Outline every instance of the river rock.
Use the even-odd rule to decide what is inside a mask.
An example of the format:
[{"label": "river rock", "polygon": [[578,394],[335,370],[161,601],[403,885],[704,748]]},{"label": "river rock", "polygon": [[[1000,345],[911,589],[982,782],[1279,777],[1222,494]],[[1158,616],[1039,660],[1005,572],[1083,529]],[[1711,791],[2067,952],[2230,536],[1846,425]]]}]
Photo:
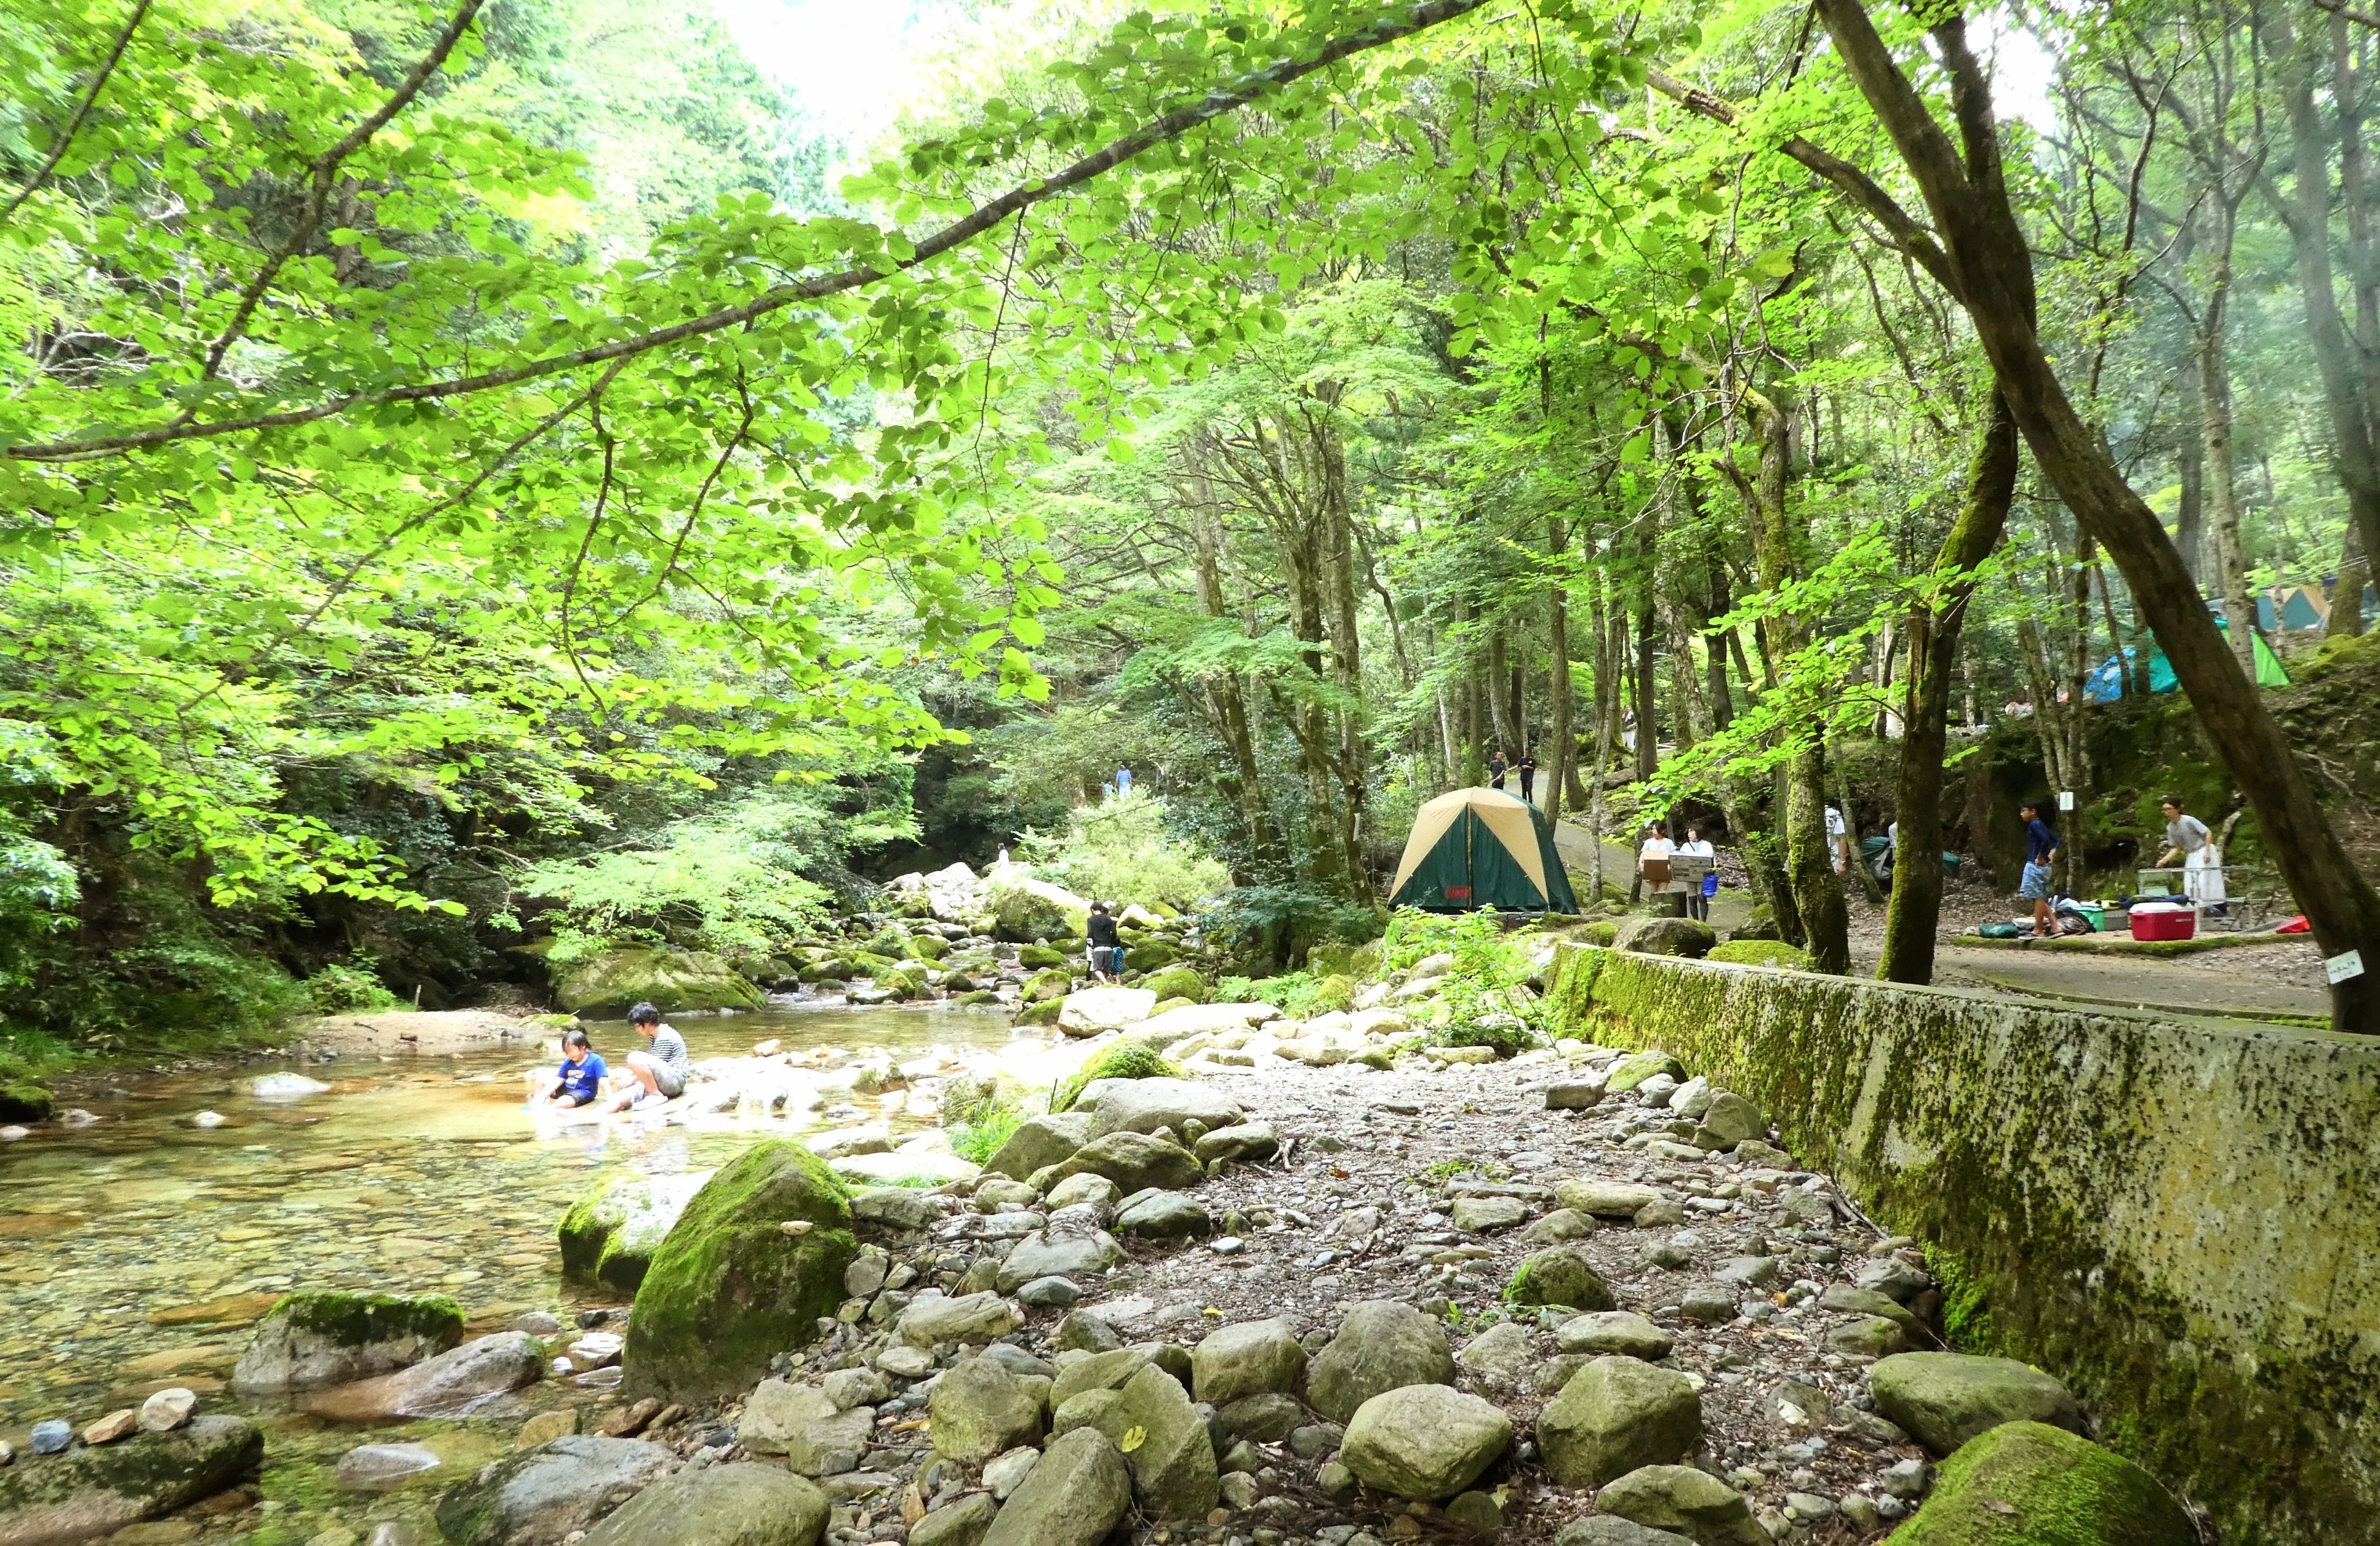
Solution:
[{"label": "river rock", "polygon": [[1652,1528],[1614,1516],[1599,1515],[1578,1518],[1566,1525],[1555,1538],[1555,1546],[1697,1546],[1691,1538],[1666,1530]]},{"label": "river rock", "polygon": [[111,1411],[85,1427],[80,1435],[85,1445],[95,1446],[115,1443],[139,1431],[139,1410],[130,1407]]},{"label": "river rock", "polygon": [[1892,1321],[1908,1332],[1914,1332],[1919,1324],[1917,1317],[1900,1302],[1881,1293],[1839,1283],[1828,1286],[1819,1300],[1820,1308],[1841,1314],[1864,1317],[1882,1317]]},{"label": "river rock", "polygon": [[1251,1395],[1293,1392],[1308,1359],[1289,1323],[1275,1318],[1227,1325],[1207,1335],[1192,1350],[1193,1388],[1197,1400],[1220,1407]]},{"label": "river rock", "polygon": [[1616,1181],[1573,1179],[1560,1181],[1555,1188],[1557,1204],[1592,1216],[1631,1219],[1646,1205],[1661,1201],[1661,1193],[1651,1186]]},{"label": "river rock", "polygon": [[1021,1123],[984,1166],[984,1169],[1023,1180],[1040,1169],[1064,1162],[1092,1138],[1092,1117],[1087,1111],[1077,1110],[1032,1117]]},{"label": "river rock", "polygon": [[1613,1094],[1624,1093],[1636,1089],[1647,1080],[1665,1074],[1674,1081],[1682,1081],[1686,1076],[1683,1069],[1672,1056],[1659,1051],[1645,1051],[1627,1055],[1614,1063],[1609,1072],[1606,1087],[1608,1093]]},{"label": "river rock", "polygon": [[1993,1428],[1964,1444],[1942,1465],[1933,1492],[1913,1520],[1894,1533],[1895,1546],[2018,1546],[2049,1538],[2058,1521],[2087,1520],[2091,1546],[2190,1546],[2198,1540],[2197,1529],[2182,1507],[2142,1467],[2058,1427],[2020,1419]]},{"label": "river rock", "polygon": [[[819,1318],[832,1316],[843,1300],[843,1275],[858,1250],[844,1188],[807,1147],[787,1140],[763,1140],[716,1173],[692,1198],[657,1251],[635,1302],[625,1355],[630,1394],[693,1403],[744,1391],[766,1373],[773,1356],[816,1339]],[[794,1234],[781,1226],[789,1222],[810,1226]]]},{"label": "river rock", "polygon": [[1523,1260],[1507,1286],[1505,1297],[1510,1303],[1535,1306],[1561,1306],[1583,1311],[1608,1311],[1617,1305],[1609,1286],[1582,1252],[1572,1247],[1559,1246],[1532,1252]]},{"label": "river rock", "polygon": [[371,1492],[394,1487],[415,1476],[438,1467],[442,1462],[438,1454],[421,1445],[413,1443],[362,1444],[344,1454],[334,1467],[334,1475],[342,1486]]},{"label": "river rock", "polygon": [[261,1321],[232,1374],[235,1390],[256,1393],[310,1388],[358,1380],[402,1369],[456,1346],[466,1324],[461,1306],[446,1296],[411,1297],[326,1291],[295,1293],[280,1300]]},{"label": "river rock", "polygon": [[978,1546],[1000,1511],[992,1495],[976,1492],[920,1517],[906,1535],[906,1546]]},{"label": "river rock", "polygon": [[1593,1108],[1603,1096],[1606,1088],[1600,1081],[1564,1081],[1547,1086],[1544,1094],[1545,1108],[1548,1110],[1584,1110]]},{"label": "river rock", "polygon": [[195,1410],[197,1400],[195,1393],[186,1387],[169,1387],[152,1394],[138,1410],[137,1420],[139,1428],[143,1431],[154,1433],[170,1431],[182,1426],[189,1420]]},{"label": "river rock", "polygon": [[1099,1174],[1114,1182],[1125,1196],[1148,1189],[1179,1189],[1196,1185],[1205,1173],[1196,1155],[1177,1143],[1129,1130],[1110,1132],[1088,1142],[1054,1168],[1053,1181],[1082,1173]]},{"label": "river rock", "polygon": [[1043,1204],[1052,1215],[1068,1208],[1089,1207],[1103,1220],[1110,1215],[1124,1195],[1114,1182],[1100,1175],[1082,1173],[1068,1177],[1053,1185],[1043,1200]]},{"label": "river rock", "polygon": [[866,1406],[840,1408],[823,1388],[773,1379],[761,1382],[748,1397],[737,1431],[738,1442],[754,1454],[784,1455],[790,1470],[812,1478],[855,1470],[867,1451],[874,1425],[874,1409]]},{"label": "river rock", "polygon": [[635,1493],[671,1471],[675,1458],[662,1445],[643,1441],[573,1435],[498,1460],[444,1495],[436,1508],[436,1522],[444,1539],[455,1546],[555,1546],[574,1531],[587,1530],[625,1495]]},{"label": "river rock", "polygon": [[36,1464],[21,1464],[0,1469],[0,1541],[33,1546],[88,1540],[169,1513],[227,1488],[256,1469],[263,1455],[263,1440],[258,1426],[243,1418],[200,1417],[170,1432],[139,1434],[120,1443],[81,1449]]},{"label": "river rock", "polygon": [[1550,1472],[1567,1487],[1596,1488],[1638,1467],[1680,1462],[1701,1443],[1703,1428],[1699,1396],[1687,1377],[1625,1356],[1609,1355],[1594,1359],[1569,1380],[1537,1419],[1537,1436]]},{"label": "river rock", "polygon": [[[29,1082],[0,1082],[0,1120],[12,1124],[45,1121],[52,1116],[55,1103],[54,1093],[46,1088]],[[24,1136],[22,1129],[18,1129],[18,1138]]]},{"label": "river rock", "polygon": [[578,1431],[578,1413],[575,1408],[564,1407],[540,1413],[525,1420],[516,1433],[513,1448],[516,1452],[524,1452],[537,1447],[553,1439],[576,1434]]},{"label": "river rock", "polygon": [[2080,1408],[2069,1390],[2052,1377],[2017,1360],[1946,1352],[1919,1352],[1884,1358],[1871,1370],[1870,1383],[1877,1411],[1905,1430],[1937,1457],[1948,1455],[1986,1431],[2005,1422],[2030,1420],[2078,1431],[2082,1426]]},{"label": "river rock", "polygon": [[1093,1424],[1123,1451],[1134,1498],[1141,1512],[1158,1523],[1197,1520],[1217,1505],[1219,1473],[1211,1435],[1205,1418],[1174,1377],[1153,1364],[1138,1370],[1100,1410]]},{"label": "river rock", "polygon": [[1293,1397],[1284,1394],[1269,1392],[1246,1396],[1218,1408],[1217,1425],[1224,1438],[1261,1443],[1281,1443],[1310,1423],[1304,1407]]},{"label": "river rock", "polygon": [[1701,1546],[1768,1546],[1770,1539],[1742,1495],[1705,1471],[1684,1465],[1651,1465],[1630,1472],[1604,1487],[1596,1499],[1598,1508],[1637,1524],[1685,1535]]},{"label": "river rock", "polygon": [[597,1179],[565,1214],[556,1230],[565,1278],[602,1285],[632,1298],[642,1282],[652,1257],[690,1201],[715,1172],[705,1170],[680,1176],[647,1177],[623,1171]]},{"label": "river rock", "polygon": [[1050,1275],[1074,1277],[1095,1276],[1123,1264],[1128,1260],[1121,1245],[1108,1232],[1097,1228],[1080,1231],[1037,1230],[1023,1237],[999,1264],[996,1281],[1000,1293],[1014,1294],[1025,1284]]},{"label": "river rock", "polygon": [[1280,1149],[1279,1135],[1273,1128],[1261,1122],[1243,1122],[1212,1130],[1198,1138],[1192,1148],[1201,1162],[1210,1165],[1219,1160],[1259,1162],[1272,1158]]},{"label": "river rock", "polygon": [[1015,867],[999,871],[989,879],[985,904],[993,921],[995,938],[1016,943],[1029,943],[1054,938],[1080,938],[1084,934],[1089,911],[1089,901],[1055,884],[1035,877]]},{"label": "river rock", "polygon": [[1192,1036],[1249,1029],[1280,1018],[1281,1010],[1274,1005],[1256,1003],[1222,1003],[1178,1007],[1160,1013],[1126,1030],[1125,1040],[1152,1048],[1161,1048]]},{"label": "river rock", "polygon": [[853,1193],[849,1205],[854,1220],[898,1230],[922,1230],[931,1227],[942,1215],[933,1198],[913,1187],[867,1187]]},{"label": "river rock", "polygon": [[831,1509],[828,1500],[816,1485],[767,1465],[729,1464],[686,1470],[646,1488],[589,1531],[584,1546],[811,1546],[821,1536]]},{"label": "river rock", "polygon": [[663,1005],[679,1013],[722,1009],[747,1010],[766,1008],[766,995],[714,953],[640,947],[599,952],[552,970],[555,1002],[566,1013],[592,1020],[621,1019],[639,1000]]},{"label": "river rock", "polygon": [[1053,1407],[1086,1391],[1117,1389],[1151,1361],[1147,1354],[1136,1348],[1120,1348],[1098,1352],[1075,1360],[1058,1371],[1049,1397]]},{"label": "river rock", "polygon": [[1015,1310],[996,1292],[987,1290],[956,1297],[922,1293],[904,1310],[895,1324],[895,1337],[913,1348],[929,1349],[944,1343],[987,1343],[1017,1328],[1022,1323]]},{"label": "river rock", "polygon": [[1003,1506],[982,1539],[981,1546],[1098,1546],[1123,1517],[1133,1500],[1133,1487],[1125,1460],[1113,1441],[1097,1428],[1081,1428],[1052,1441],[1031,1473]]},{"label": "river rock", "polygon": [[972,1467],[1021,1444],[1033,1444],[1041,1435],[1041,1406],[1032,1388],[988,1356],[961,1361],[935,1381],[929,1403],[929,1431],[936,1453]]},{"label": "river rock", "polygon": [[1451,1384],[1456,1371],[1451,1353],[1440,1324],[1406,1303],[1373,1300],[1352,1305],[1332,1339],[1314,1359],[1307,1374],[1308,1400],[1315,1409],[1335,1421],[1345,1424],[1368,1399],[1398,1387],[1429,1383]]},{"label": "river rock", "polygon": [[335,1421],[375,1421],[396,1418],[457,1417],[468,1414],[495,1396],[537,1381],[544,1371],[544,1359],[538,1341],[522,1333],[507,1332],[480,1338],[406,1370],[320,1393],[309,1401],[306,1408],[314,1415]]},{"label": "river rock", "polygon": [[1654,1361],[1668,1358],[1674,1344],[1670,1335],[1641,1315],[1627,1311],[1610,1310],[1577,1316],[1563,1322],[1556,1330],[1556,1341],[1563,1353],[1616,1354]]},{"label": "river rock", "polygon": [[257,1099],[273,1101],[300,1099],[327,1093],[333,1088],[330,1084],[296,1073],[283,1072],[265,1076],[253,1081],[249,1093]]},{"label": "river rock", "polygon": [[65,1452],[73,1443],[74,1434],[71,1424],[63,1419],[53,1419],[36,1422],[29,1433],[29,1452],[37,1456],[55,1455]]},{"label": "river rock", "polygon": [[1027,1444],[1008,1451],[986,1463],[981,1472],[983,1484],[995,1499],[1006,1500],[1028,1477],[1041,1456],[1038,1449]]},{"label": "river rock", "polygon": [[1706,957],[1718,943],[1718,936],[1708,925],[1692,919],[1639,915],[1622,921],[1614,936],[1614,948],[1625,951],[1693,959]]},{"label": "river rock", "polygon": [[1116,1213],[1115,1225],[1119,1232],[1146,1239],[1174,1239],[1208,1234],[1213,1226],[1206,1209],[1188,1195],[1178,1191],[1156,1190],[1127,1199]]},{"label": "river rock", "polygon": [[1500,1456],[1512,1440],[1512,1420],[1495,1405],[1446,1385],[1424,1383],[1391,1390],[1365,1401],[1349,1420],[1340,1452],[1341,1461],[1367,1484],[1409,1499],[1443,1500],[1463,1490]]},{"label": "river rock", "polygon": [[1500,1323],[1470,1340],[1457,1354],[1458,1361],[1478,1375],[1500,1384],[1516,1383],[1534,1358],[1529,1333],[1518,1323],[1508,1321]]},{"label": "river rock", "polygon": [[1075,1108],[1092,1116],[1092,1139],[1124,1131],[1147,1134],[1167,1128],[1179,1134],[1194,1120],[1212,1131],[1239,1124],[1243,1110],[1237,1102],[1199,1081],[1166,1077],[1136,1079],[1113,1078],[1091,1081],[1076,1096]]},{"label": "river rock", "polygon": [[1123,1029],[1148,1020],[1157,1002],[1156,993],[1144,987],[1098,986],[1069,994],[1062,1002],[1057,1022],[1061,1030],[1070,1036],[1087,1037]]},{"label": "river rock", "polygon": [[1527,1209],[1520,1199],[1502,1197],[1461,1198],[1453,1202],[1451,1214],[1454,1226],[1462,1231],[1477,1233],[1515,1227],[1526,1219]]},{"label": "river rock", "polygon": [[894,1394],[892,1386],[883,1374],[864,1366],[831,1371],[820,1379],[820,1386],[838,1411],[863,1406],[877,1406],[892,1399]]},{"label": "river rock", "polygon": [[1720,1090],[1713,1094],[1694,1136],[1695,1146],[1706,1151],[1717,1152],[1731,1150],[1746,1140],[1767,1137],[1767,1118],[1752,1101],[1730,1091]]}]

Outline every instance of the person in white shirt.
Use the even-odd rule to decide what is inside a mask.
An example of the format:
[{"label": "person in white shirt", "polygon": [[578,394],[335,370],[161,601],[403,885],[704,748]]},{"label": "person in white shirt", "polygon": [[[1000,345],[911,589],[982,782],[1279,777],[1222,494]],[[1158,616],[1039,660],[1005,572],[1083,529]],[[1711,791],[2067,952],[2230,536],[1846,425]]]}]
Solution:
[{"label": "person in white shirt", "polygon": [[1657,821],[1651,824],[1640,850],[1640,863],[1652,860],[1667,861],[1676,851],[1675,845],[1669,839],[1665,823]]},{"label": "person in white shirt", "polygon": [[2180,859],[2185,894],[2199,908],[2220,912],[2228,901],[2219,851],[2213,843],[2211,831],[2203,821],[2185,813],[2180,794],[2167,794],[2162,801],[2162,811],[2167,820],[2165,850],[2157,861],[2160,867],[2171,866],[2177,858]]},{"label": "person in white shirt", "polygon": [[1824,807],[1824,815],[1828,846],[1835,871],[1839,876],[1846,873],[1849,855],[1849,845],[1845,820],[1840,810],[1830,804]]},{"label": "person in white shirt", "polygon": [[1688,916],[1700,920],[1707,920],[1711,900],[1717,888],[1714,845],[1703,838],[1698,827],[1690,826],[1686,830],[1685,839],[1678,845],[1675,852],[1678,856],[1694,857],[1714,862],[1714,867],[1704,874],[1697,884],[1692,884],[1686,898]]}]

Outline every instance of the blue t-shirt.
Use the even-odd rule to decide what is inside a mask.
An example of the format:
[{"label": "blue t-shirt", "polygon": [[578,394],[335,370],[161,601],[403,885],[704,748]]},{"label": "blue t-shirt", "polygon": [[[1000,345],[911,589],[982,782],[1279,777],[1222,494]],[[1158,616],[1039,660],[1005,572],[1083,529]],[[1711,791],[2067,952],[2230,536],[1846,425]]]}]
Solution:
[{"label": "blue t-shirt", "polygon": [[2049,854],[2058,848],[2058,840],[2055,832],[2036,815],[2027,826],[2028,847],[2026,864],[2040,864],[2047,862]]},{"label": "blue t-shirt", "polygon": [[600,1081],[606,1077],[608,1070],[603,1057],[591,1052],[583,1061],[574,1064],[565,1057],[557,1072],[561,1082],[560,1094],[581,1104],[594,1099],[600,1094]]}]

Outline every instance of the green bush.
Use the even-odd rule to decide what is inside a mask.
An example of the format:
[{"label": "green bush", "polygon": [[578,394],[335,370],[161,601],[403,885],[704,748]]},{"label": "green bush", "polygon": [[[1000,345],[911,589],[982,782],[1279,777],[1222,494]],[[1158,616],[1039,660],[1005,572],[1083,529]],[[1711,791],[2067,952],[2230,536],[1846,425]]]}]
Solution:
[{"label": "green bush", "polygon": [[1072,810],[1064,835],[1048,835],[1027,830],[1017,839],[1017,857],[1043,876],[1087,899],[1185,908],[1229,889],[1231,874],[1194,841],[1169,830],[1164,799],[1137,791]]},{"label": "green bush", "polygon": [[1607,920],[1590,923],[1582,930],[1583,937],[1593,945],[1609,948],[1615,943],[1618,925],[1616,922]]},{"label": "green bush", "polygon": [[1111,1078],[1136,1079],[1160,1077],[1186,1078],[1184,1068],[1153,1050],[1129,1042],[1117,1042],[1092,1057],[1076,1072],[1059,1081],[1053,1088],[1049,1107],[1054,1113],[1069,1110],[1084,1088],[1096,1080]]},{"label": "green bush", "polygon": [[988,1161],[1008,1140],[1026,1118],[1026,1112],[1013,1103],[994,1098],[980,1103],[965,1119],[953,1122],[945,1107],[945,1129],[952,1152],[978,1166]]},{"label": "green bush", "polygon": [[395,1007],[400,1002],[377,977],[368,961],[357,964],[327,964],[302,984],[314,1012],[325,1015],[373,1011]]},{"label": "green bush", "polygon": [[1780,941],[1744,939],[1724,942],[1713,948],[1705,959],[1712,960],[1803,971],[1811,970],[1811,959],[1806,953]]}]

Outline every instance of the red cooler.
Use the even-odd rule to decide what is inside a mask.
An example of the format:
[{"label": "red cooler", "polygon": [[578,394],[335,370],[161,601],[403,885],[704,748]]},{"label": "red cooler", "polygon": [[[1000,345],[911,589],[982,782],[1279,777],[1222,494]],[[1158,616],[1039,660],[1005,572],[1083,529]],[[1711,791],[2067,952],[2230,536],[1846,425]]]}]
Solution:
[{"label": "red cooler", "polygon": [[2186,940],[2195,936],[2196,911],[2192,906],[2168,902],[2143,902],[2132,905],[2129,914],[2132,938],[2144,941]]}]

